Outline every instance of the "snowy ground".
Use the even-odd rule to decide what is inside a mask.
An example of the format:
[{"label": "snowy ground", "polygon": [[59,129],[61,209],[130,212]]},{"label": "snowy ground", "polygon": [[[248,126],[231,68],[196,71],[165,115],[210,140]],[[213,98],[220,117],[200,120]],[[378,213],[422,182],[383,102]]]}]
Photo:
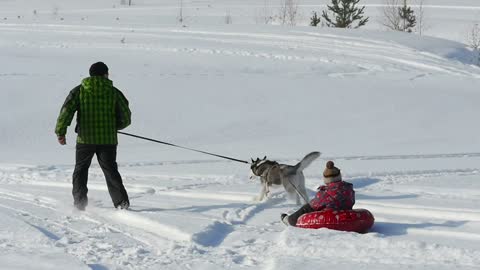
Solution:
[{"label": "snowy ground", "polygon": [[[0,30],[0,238],[0,269],[305,269],[334,267],[340,269],[477,269],[480,264],[480,139],[476,116],[480,114],[479,68],[471,65],[473,56],[462,42],[460,28],[474,20],[480,3],[465,0],[453,7],[443,0],[426,10],[443,10],[435,14],[456,23],[450,28],[430,27],[431,36],[447,37],[451,40],[380,31],[377,23],[360,30],[347,30],[259,25],[254,23],[255,8],[244,4],[251,1],[185,1],[190,13],[187,28],[172,23],[178,11],[176,0],[160,5],[150,1],[137,1],[134,8],[120,7],[119,1],[43,2],[25,0],[0,2]],[[57,114],[66,95],[87,73],[90,64],[101,59],[110,66],[111,78],[130,100],[134,123],[125,131],[241,159],[266,155],[283,163],[294,164],[310,151],[320,151],[324,154],[305,171],[310,197],[320,183],[325,160],[333,159],[342,170],[345,180],[353,183],[357,193],[357,208],[367,208],[375,215],[376,222],[370,233],[362,235],[335,231],[286,228],[279,220],[280,213],[297,209],[281,189],[276,189],[267,201],[255,202],[261,185],[249,180],[249,166],[121,136],[118,163],[133,205],[131,211],[116,211],[112,207],[101,171],[96,163],[92,165],[89,181],[90,204],[86,212],[73,211],[70,184],[74,160],[74,132],[69,128],[66,147],[57,146],[53,131]],[[226,26],[223,22],[227,5],[237,21],[243,22]],[[373,8],[381,1],[367,1]],[[305,1],[303,8],[313,5],[313,1]]]}]

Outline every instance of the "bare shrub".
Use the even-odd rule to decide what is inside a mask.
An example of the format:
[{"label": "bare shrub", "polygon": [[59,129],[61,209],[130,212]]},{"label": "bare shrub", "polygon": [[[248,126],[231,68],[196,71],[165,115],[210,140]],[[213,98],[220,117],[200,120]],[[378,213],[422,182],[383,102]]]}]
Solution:
[{"label": "bare shrub", "polygon": [[282,1],[280,6],[278,18],[279,18],[280,24],[285,25],[295,26],[297,24],[297,20],[299,16],[299,5],[298,0],[280,0]]},{"label": "bare shrub", "polygon": [[183,24],[185,20],[184,13],[184,5],[183,0],[179,0],[179,13],[177,17],[177,22],[181,24]]},{"label": "bare shrub", "polygon": [[59,13],[59,7],[58,6],[54,6],[52,11],[52,15],[55,17],[57,17]]},{"label": "bare shrub", "polygon": [[473,50],[475,57],[474,61],[476,65],[480,65],[480,26],[478,22],[474,23],[470,30],[468,31],[467,38],[467,45]]},{"label": "bare shrub", "polygon": [[[380,23],[389,29],[397,31],[411,32],[415,32],[422,35],[426,27],[424,17],[424,9],[423,0],[415,0],[414,3],[416,8],[412,8],[406,0],[384,0],[384,6],[380,7],[382,16],[380,20]],[[410,0],[411,3],[413,0]]]},{"label": "bare shrub", "polygon": [[225,24],[232,24],[233,20],[232,22],[232,17],[229,10],[226,11],[225,20]]},{"label": "bare shrub", "polygon": [[269,5],[268,0],[264,0],[262,8],[256,11],[255,18],[255,22],[258,24],[270,24],[274,22],[275,18],[271,9]]},{"label": "bare shrub", "polygon": [[469,47],[475,50],[479,50],[480,48],[480,28],[479,23],[475,23],[470,30],[468,34],[468,42]]},{"label": "bare shrub", "polygon": [[402,0],[385,0],[384,4],[385,5],[381,7],[381,12],[382,16],[380,22],[383,25],[389,29],[397,31],[402,31],[402,21],[403,21],[400,15],[399,10]]},{"label": "bare shrub", "polygon": [[420,35],[423,35],[426,30],[427,30],[428,26],[425,19],[425,10],[424,6],[425,2],[424,0],[417,0],[417,6],[415,10],[416,14],[417,23],[415,29],[416,33]]}]

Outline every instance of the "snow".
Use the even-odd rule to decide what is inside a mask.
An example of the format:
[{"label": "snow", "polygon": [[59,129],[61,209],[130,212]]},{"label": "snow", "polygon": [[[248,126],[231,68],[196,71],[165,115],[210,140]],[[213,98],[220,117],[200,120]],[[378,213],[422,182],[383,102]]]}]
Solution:
[{"label": "snow", "polygon": [[[26,0],[0,1],[0,185],[0,269],[309,269],[313,268],[360,269],[477,269],[480,262],[480,161],[478,115],[480,69],[473,64],[475,56],[464,42],[467,31],[479,18],[480,2],[472,0],[453,1],[441,0],[425,2],[426,21],[430,24],[423,36],[385,31],[378,22],[380,1],[365,0],[371,21],[365,28],[354,30],[305,27],[312,9],[321,10],[326,1],[300,1],[303,18],[296,27],[256,24],[255,17],[264,6],[264,1],[184,1],[185,27],[176,23],[179,1],[135,1],[132,7],[120,5],[120,1]],[[377,219],[370,233],[360,234],[325,230],[307,230],[284,226],[279,219],[281,213],[294,211],[297,207],[280,188],[274,188],[267,201],[255,201],[261,188],[258,181],[251,180],[248,165],[124,136],[119,137],[118,162],[132,204],[131,211],[114,210],[101,169],[94,160],[89,175],[89,206],[84,213],[72,208],[71,183],[74,161],[75,134],[70,126],[66,146],[58,146],[53,130],[60,107],[69,91],[86,76],[91,63],[103,60],[109,65],[111,78],[130,100],[134,123],[124,131],[184,146],[245,160],[265,156],[283,163],[294,164],[310,151],[321,151],[323,155],[305,170],[307,190],[311,197],[322,182],[322,172],[327,160],[333,160],[356,191],[356,208],[368,208]],[[269,11],[275,12],[279,4],[274,1],[267,1]],[[233,25],[224,24],[227,9],[232,16]]]}]

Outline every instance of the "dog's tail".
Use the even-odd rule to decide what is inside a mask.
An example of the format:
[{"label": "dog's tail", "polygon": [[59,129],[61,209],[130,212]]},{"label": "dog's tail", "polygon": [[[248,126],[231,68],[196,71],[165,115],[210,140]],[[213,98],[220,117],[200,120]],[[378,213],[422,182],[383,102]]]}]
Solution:
[{"label": "dog's tail", "polygon": [[317,158],[322,154],[319,152],[312,152],[308,154],[295,166],[297,170],[302,171],[307,167]]}]

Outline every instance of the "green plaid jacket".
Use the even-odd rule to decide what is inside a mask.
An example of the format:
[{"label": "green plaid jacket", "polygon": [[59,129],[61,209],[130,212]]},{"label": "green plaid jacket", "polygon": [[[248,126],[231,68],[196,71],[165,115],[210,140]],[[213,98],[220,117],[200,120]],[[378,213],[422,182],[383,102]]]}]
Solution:
[{"label": "green plaid jacket", "polygon": [[123,129],[130,125],[131,121],[131,112],[128,105],[128,101],[119,89],[114,87],[112,81],[106,78],[99,76],[93,76],[83,79],[80,85],[71,90],[62,107],[59,114],[56,125],[55,132],[58,136],[65,135],[76,111],[77,113],[77,125],[75,129],[77,133],[77,143],[82,144],[117,144],[117,130]]}]

